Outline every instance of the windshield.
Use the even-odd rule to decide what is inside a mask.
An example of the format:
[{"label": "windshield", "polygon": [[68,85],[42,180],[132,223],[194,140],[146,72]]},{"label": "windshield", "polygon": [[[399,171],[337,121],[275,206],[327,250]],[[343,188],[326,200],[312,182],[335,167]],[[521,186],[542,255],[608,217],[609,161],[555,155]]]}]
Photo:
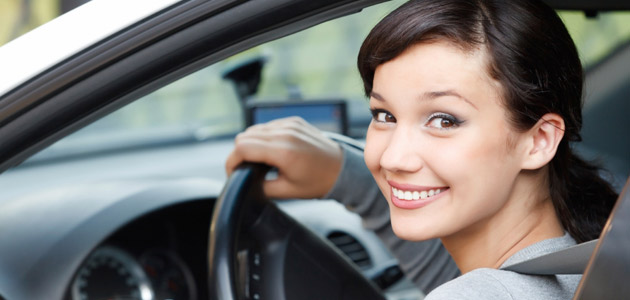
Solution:
[{"label": "windshield", "polygon": [[[59,141],[28,160],[34,162],[63,157],[162,145],[205,142],[218,139],[231,138],[244,128],[243,101],[292,101],[296,99],[308,101],[342,99],[348,102],[350,119],[356,126],[367,126],[370,117],[356,66],[356,55],[363,39],[376,22],[404,1],[392,1],[366,9],[360,13],[325,23],[281,39],[264,44],[224,60],[174,82],[148,95]],[[565,22],[577,45],[586,70],[590,70],[615,53],[630,41],[630,12],[611,12],[599,13],[596,17],[587,18],[583,12],[563,12],[559,13]],[[233,83],[224,78],[227,72],[236,66],[253,59],[264,61],[260,83],[255,93],[246,99],[240,97]],[[363,130],[354,128],[353,136],[361,138]]]}]

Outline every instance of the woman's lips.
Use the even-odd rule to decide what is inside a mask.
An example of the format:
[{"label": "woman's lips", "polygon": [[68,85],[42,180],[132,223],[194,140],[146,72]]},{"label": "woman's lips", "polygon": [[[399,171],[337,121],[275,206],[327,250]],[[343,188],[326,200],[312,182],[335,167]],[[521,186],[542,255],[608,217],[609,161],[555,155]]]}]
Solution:
[{"label": "woman's lips", "polygon": [[391,187],[390,190],[392,204],[399,208],[406,209],[416,209],[424,206],[434,201],[443,196],[444,193],[448,191],[449,187],[445,186],[438,187],[420,186],[405,184],[400,184],[392,181],[388,181]]}]

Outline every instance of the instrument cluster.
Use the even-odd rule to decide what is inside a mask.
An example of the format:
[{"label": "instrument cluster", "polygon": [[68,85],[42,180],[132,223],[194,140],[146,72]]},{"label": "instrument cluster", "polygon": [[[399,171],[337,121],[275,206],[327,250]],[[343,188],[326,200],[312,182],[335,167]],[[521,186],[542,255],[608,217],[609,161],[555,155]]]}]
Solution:
[{"label": "instrument cluster", "polygon": [[71,291],[72,300],[110,299],[163,300],[169,299],[176,300],[197,299],[195,282],[190,270],[183,260],[173,251],[168,249],[153,249],[146,251],[137,257],[119,247],[108,245],[103,245],[96,249],[83,263],[73,280]]},{"label": "instrument cluster", "polygon": [[194,300],[207,298],[207,239],[213,202],[202,199],[164,208],[141,217],[112,233],[90,252],[78,267],[66,290],[65,300]]}]

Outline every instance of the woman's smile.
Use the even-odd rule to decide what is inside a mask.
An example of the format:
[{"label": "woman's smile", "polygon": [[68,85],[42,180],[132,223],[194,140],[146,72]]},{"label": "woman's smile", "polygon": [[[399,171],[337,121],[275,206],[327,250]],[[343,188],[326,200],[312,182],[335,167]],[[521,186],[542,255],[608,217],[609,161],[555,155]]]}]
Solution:
[{"label": "woman's smile", "polygon": [[394,206],[404,209],[417,209],[429,204],[441,197],[444,193],[448,191],[448,186],[420,186],[408,184],[402,184],[392,181],[388,181],[391,187],[391,201]]}]

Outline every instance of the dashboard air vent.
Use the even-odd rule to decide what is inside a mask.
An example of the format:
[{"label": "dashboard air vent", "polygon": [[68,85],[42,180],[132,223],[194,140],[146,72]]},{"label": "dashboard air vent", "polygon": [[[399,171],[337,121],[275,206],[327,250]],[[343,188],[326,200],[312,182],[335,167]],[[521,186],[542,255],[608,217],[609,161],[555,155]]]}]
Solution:
[{"label": "dashboard air vent", "polygon": [[329,240],[359,267],[362,269],[370,268],[372,265],[371,259],[364,246],[352,236],[344,232],[338,231],[332,231],[327,237]]}]

